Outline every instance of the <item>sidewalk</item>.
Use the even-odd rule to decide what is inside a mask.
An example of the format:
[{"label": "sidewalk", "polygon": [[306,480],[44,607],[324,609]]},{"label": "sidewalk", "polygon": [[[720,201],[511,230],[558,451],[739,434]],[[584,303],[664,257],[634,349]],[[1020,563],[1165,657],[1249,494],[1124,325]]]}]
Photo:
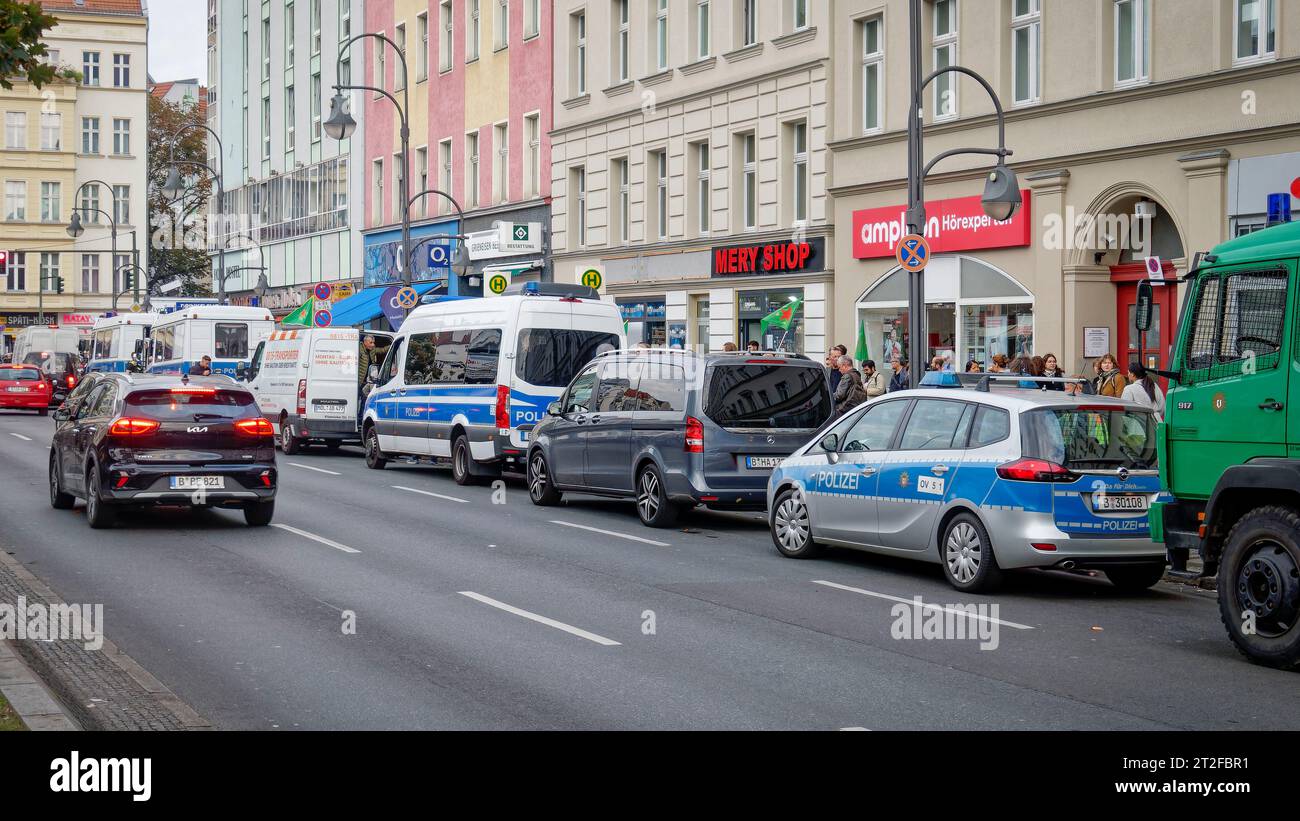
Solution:
[{"label": "sidewalk", "polygon": [[[180,730],[211,729],[211,725],[106,637],[101,649],[90,651],[79,641],[0,641],[0,689],[30,729],[143,730]],[[62,600],[12,556],[0,548],[0,602],[15,606],[21,596],[31,603],[60,604]]]}]

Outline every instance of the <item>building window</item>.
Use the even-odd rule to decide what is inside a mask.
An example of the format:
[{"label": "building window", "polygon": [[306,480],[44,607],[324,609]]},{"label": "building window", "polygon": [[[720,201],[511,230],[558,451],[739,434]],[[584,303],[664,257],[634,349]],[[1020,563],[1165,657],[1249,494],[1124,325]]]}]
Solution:
[{"label": "building window", "polygon": [[758,200],[756,136],[753,132],[739,136],[740,143],[742,207],[742,225],[747,232],[757,229],[757,208]]},{"label": "building window", "polygon": [[261,25],[261,37],[262,71],[261,78],[264,82],[270,80],[270,73],[271,61],[270,56],[271,24],[269,18],[263,18]]},{"label": "building window", "polygon": [[711,55],[711,33],[710,0],[696,0],[697,57],[703,60]]},{"label": "building window", "polygon": [[881,129],[883,120],[883,81],[884,61],[882,19],[877,17],[863,21],[860,25],[863,48],[862,69],[862,88],[863,128],[865,133],[872,133]]},{"label": "building window", "polygon": [[540,114],[532,114],[525,117],[526,162],[525,175],[526,173],[525,194],[527,198],[540,196],[541,150]]},{"label": "building window", "polygon": [[27,146],[27,121],[25,112],[5,112],[5,145],[8,150],[25,150]]},{"label": "building window", "polygon": [[42,113],[40,117],[41,129],[41,139],[40,146],[42,150],[53,151],[61,150],[61,141],[62,121],[60,113]]},{"label": "building window", "polygon": [[23,181],[16,181],[10,180],[5,182],[5,219],[11,221],[26,221],[27,182]]},{"label": "building window", "polygon": [[655,41],[656,67],[659,72],[667,70],[668,66],[669,40],[669,17],[668,0],[656,0]]},{"label": "building window", "polygon": [[83,53],[83,84],[89,86],[96,86],[100,85],[100,52],[95,52],[87,51]]},{"label": "building window", "polygon": [[614,48],[614,83],[623,83],[630,80],[630,0],[615,0],[617,27]]},{"label": "building window", "polygon": [[440,5],[440,54],[439,65],[442,72],[448,71],[452,68],[453,60],[454,36],[454,25],[451,0],[445,0]]},{"label": "building window", "polygon": [[82,254],[81,277],[81,293],[97,293],[99,289],[99,254]]},{"label": "building window", "polygon": [[382,159],[375,159],[372,164],[372,212],[371,219],[373,225],[384,225],[384,196],[385,192],[384,177],[384,163]]},{"label": "building window", "polygon": [[695,203],[697,231],[700,236],[708,236],[711,226],[711,168],[710,145],[705,141],[694,146],[696,177],[696,199]]},{"label": "building window", "polygon": [[787,125],[791,149],[791,192],[792,196],[791,211],[792,218],[795,223],[804,223],[808,217],[809,195],[809,164],[807,124],[804,120]]},{"label": "building window", "polygon": [[585,168],[579,167],[571,170],[571,177],[570,181],[572,195],[574,228],[573,237],[577,248],[585,247],[587,243],[587,193]]},{"label": "building window", "polygon": [[629,159],[621,158],[614,161],[611,175],[614,181],[617,196],[614,201],[615,211],[612,221],[617,228],[616,243],[626,243],[630,241],[630,180]]},{"label": "building window", "polygon": [[[421,147],[416,150],[417,191],[412,192],[411,197],[422,195],[429,187],[428,147]],[[420,196],[419,205],[421,218],[427,217],[428,205],[428,197]]]},{"label": "building window", "polygon": [[61,182],[41,182],[41,222],[61,222]]},{"label": "building window", "polygon": [[481,181],[480,174],[480,135],[476,132],[472,132],[466,135],[467,188],[466,197],[467,203],[471,208],[479,206],[480,202]]},{"label": "building window", "polygon": [[284,14],[286,69],[291,69],[295,63],[295,23],[294,4],[291,2],[285,5]]},{"label": "building window", "polygon": [[311,43],[311,51],[312,55],[318,55],[321,51],[321,0],[310,0]]},{"label": "building window", "polygon": [[114,78],[113,79],[114,87],[121,88],[126,88],[130,87],[130,54],[114,54],[113,61]]},{"label": "building window", "polygon": [[480,10],[481,0],[466,0],[467,13],[466,48],[466,62],[476,61],[480,57],[481,25]]},{"label": "building window", "polygon": [[381,89],[387,89],[386,60],[386,44],[376,42],[374,49],[374,80],[373,85]]},{"label": "building window", "polygon": [[1013,7],[1012,28],[1012,74],[1014,103],[1019,104],[1039,102],[1039,93],[1041,46],[1041,0],[1012,0]]},{"label": "building window", "polygon": [[1233,0],[1234,10],[1234,61],[1248,61],[1273,57],[1276,52],[1276,0]]},{"label": "building window", "polygon": [[494,173],[494,198],[497,203],[505,203],[509,198],[509,127],[507,123],[501,123],[494,127],[495,168]]},{"label": "building window", "polygon": [[578,13],[571,16],[571,29],[573,36],[574,49],[573,54],[572,83],[574,91],[574,96],[581,96],[587,92],[587,30],[585,13]]},{"label": "building window", "polygon": [[[446,139],[439,143],[440,190],[451,194],[453,183],[453,148],[451,139]],[[448,213],[451,207],[450,203],[444,198],[440,198],[439,209],[440,213]]]},{"label": "building window", "polygon": [[651,152],[649,165],[655,176],[655,235],[659,240],[667,239],[669,232],[668,160],[666,150]]},{"label": "building window", "polygon": [[113,193],[113,217],[115,223],[120,226],[130,225],[130,185],[116,185],[112,187]]},{"label": "building window", "polygon": [[286,153],[294,151],[296,146],[296,102],[294,86],[290,85],[285,88],[285,101]]},{"label": "building window", "polygon": [[121,118],[114,118],[113,123],[113,154],[119,156],[128,156],[131,152],[131,123],[129,119]]},{"label": "building window", "polygon": [[1149,39],[1150,31],[1149,0],[1115,0],[1114,8],[1115,46],[1115,82],[1116,86],[1146,82],[1149,78]]},{"label": "building window", "polygon": [[739,24],[738,41],[741,48],[754,45],[758,42],[757,35],[757,8],[759,0],[738,0],[739,4],[738,24]]},{"label": "building window", "polygon": [[525,0],[525,38],[537,37],[540,33],[541,0]]},{"label": "building window", "polygon": [[417,82],[423,81],[427,78],[428,72],[429,39],[428,16],[427,12],[421,12],[417,17],[417,30],[419,38],[420,50],[417,61]]},{"label": "building window", "polygon": [[509,41],[509,0],[496,0],[495,43],[497,49],[502,49],[508,47]]},{"label": "building window", "polygon": [[25,252],[10,252],[6,274],[6,289],[10,291],[26,291],[26,286],[25,274],[26,270]]},{"label": "building window", "polygon": [[81,153],[88,155],[98,154],[100,149],[100,121],[98,117],[82,117],[82,142]]},{"label": "building window", "polygon": [[803,30],[809,27],[809,13],[808,0],[793,0],[793,17],[792,21],[794,30],[799,31]]},{"label": "building window", "polygon": [[99,199],[99,185],[87,185],[81,189],[81,197],[80,208],[83,222],[89,224],[100,224]]},{"label": "building window", "polygon": [[269,160],[271,153],[271,102],[269,97],[264,97],[262,101],[262,137],[263,149],[262,156],[263,160]]},{"label": "building window", "polygon": [[[396,25],[394,33],[394,39],[399,55],[405,56],[406,52],[406,32],[405,23]],[[401,90],[405,87],[406,83],[405,71],[401,69],[401,60],[395,66],[395,75],[394,90]],[[385,44],[377,44],[376,48],[386,47]]]},{"label": "building window", "polygon": [[[956,65],[958,60],[958,0],[936,0],[933,10],[934,31],[933,40],[933,69],[937,71]],[[937,76],[934,81],[933,92],[934,120],[940,120],[958,117],[958,111],[956,75],[950,72]]]},{"label": "building window", "polygon": [[312,129],[312,141],[318,143],[321,139],[321,130],[322,81],[320,73],[314,73],[311,79],[311,107]]},{"label": "building window", "polygon": [[56,290],[57,282],[60,276],[60,254],[43,252],[40,256],[40,290],[45,291]]}]

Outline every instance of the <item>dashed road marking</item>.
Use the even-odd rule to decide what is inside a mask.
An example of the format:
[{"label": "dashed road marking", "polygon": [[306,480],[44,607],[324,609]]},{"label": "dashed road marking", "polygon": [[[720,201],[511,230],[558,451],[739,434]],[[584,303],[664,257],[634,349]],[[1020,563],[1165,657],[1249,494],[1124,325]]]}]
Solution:
[{"label": "dashed road marking", "polygon": [[615,641],[585,630],[527,611],[471,591],[461,591],[460,594],[476,601],[501,610],[539,623],[604,646],[620,646],[620,642]]},{"label": "dashed road marking", "polygon": [[470,500],[463,499],[446,495],[403,486],[393,486],[391,488],[406,492],[440,499],[457,503],[470,504]]},{"label": "dashed road marking", "polygon": [[613,537],[661,547],[667,547],[672,545],[667,543],[639,537],[617,532],[559,520],[551,520],[552,524],[578,529],[601,534]]},{"label": "dashed road marking", "polygon": [[[1035,628],[1030,626],[969,612],[959,608],[953,608],[921,602],[919,606],[927,610],[935,610],[951,614],[1022,630],[1031,630]],[[887,594],[879,593],[823,580],[813,580],[812,583],[832,588],[856,593],[862,595],[905,604],[918,607],[918,603],[915,599],[908,599]]]},{"label": "dashed road marking", "polygon": [[340,476],[341,473],[303,464],[299,463],[287,463],[291,466],[302,469],[335,476]]},{"label": "dashed road marking", "polygon": [[34,440],[22,434],[10,432],[10,435],[24,441],[30,442]]},{"label": "dashed road marking", "polygon": [[353,554],[358,554],[362,551],[347,546],[321,536],[285,524],[273,523],[272,527],[309,539],[346,553]]}]

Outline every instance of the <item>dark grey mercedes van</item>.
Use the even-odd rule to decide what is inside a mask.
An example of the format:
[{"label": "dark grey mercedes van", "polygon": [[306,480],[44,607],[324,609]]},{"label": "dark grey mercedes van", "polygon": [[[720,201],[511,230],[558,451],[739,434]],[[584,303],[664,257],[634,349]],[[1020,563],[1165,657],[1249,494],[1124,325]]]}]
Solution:
[{"label": "dark grey mercedes van", "polygon": [[595,359],[575,377],[559,401],[552,403],[541,423],[532,431],[527,464],[529,495],[535,505],[556,505],[564,491],[635,499],[641,522],[652,527],[671,527],[681,512],[699,505],[726,510],[764,510],[766,485],[771,472],[830,419],[833,405],[825,367],[804,357],[777,353],[696,353],[688,351],[631,349],[611,352]]}]

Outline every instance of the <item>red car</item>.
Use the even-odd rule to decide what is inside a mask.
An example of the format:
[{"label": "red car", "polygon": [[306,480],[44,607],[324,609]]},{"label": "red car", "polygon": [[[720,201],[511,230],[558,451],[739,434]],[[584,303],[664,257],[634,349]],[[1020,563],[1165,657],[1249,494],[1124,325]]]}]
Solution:
[{"label": "red car", "polygon": [[47,415],[52,398],[53,387],[48,377],[36,365],[19,365],[5,364],[0,366],[0,409],[19,409],[34,410],[43,416]]}]

